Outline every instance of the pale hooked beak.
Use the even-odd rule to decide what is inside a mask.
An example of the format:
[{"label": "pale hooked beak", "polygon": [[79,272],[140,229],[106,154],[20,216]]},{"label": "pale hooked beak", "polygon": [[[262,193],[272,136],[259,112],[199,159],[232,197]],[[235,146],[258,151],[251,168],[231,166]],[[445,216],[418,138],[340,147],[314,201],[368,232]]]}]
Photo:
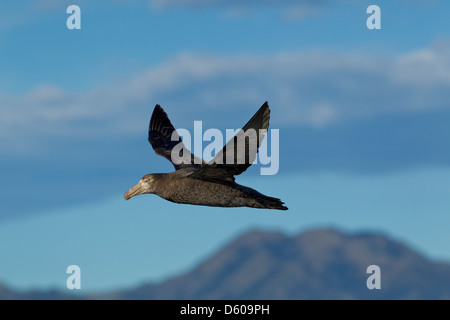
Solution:
[{"label": "pale hooked beak", "polygon": [[142,190],[141,184],[137,184],[137,185],[129,189],[124,195],[125,200],[128,200],[137,195],[141,194]]}]

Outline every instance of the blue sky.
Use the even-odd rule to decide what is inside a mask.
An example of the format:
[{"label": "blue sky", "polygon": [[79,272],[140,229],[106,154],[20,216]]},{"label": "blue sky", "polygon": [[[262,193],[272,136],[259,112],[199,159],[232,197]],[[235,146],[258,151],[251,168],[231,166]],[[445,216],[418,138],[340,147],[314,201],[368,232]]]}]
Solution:
[{"label": "blue sky", "polygon": [[[240,233],[257,226],[294,232],[315,226],[338,226],[348,230],[379,230],[407,242],[436,259],[450,259],[444,244],[450,241],[446,233],[449,189],[450,126],[450,4],[444,1],[202,1],[64,1],[43,0],[37,1],[3,1],[0,7],[0,165],[1,170],[0,219],[0,282],[23,289],[34,287],[65,287],[65,265],[81,264],[86,290],[110,289],[161,279],[185,270]],[[245,209],[216,209],[173,205],[152,195],[125,202],[122,194],[146,173],[172,171],[170,163],[155,155],[145,139],[149,117],[156,102],[163,106],[176,127],[192,129],[194,120],[203,120],[203,126],[223,129],[241,127],[266,99],[272,108],[271,128],[280,128],[280,173],[275,177],[259,176],[255,167],[238,179],[264,193],[282,198],[290,209],[286,215]],[[82,12],[82,30],[66,29],[66,7],[78,3]],[[366,29],[366,8],[372,3],[381,6],[382,30]]]}]

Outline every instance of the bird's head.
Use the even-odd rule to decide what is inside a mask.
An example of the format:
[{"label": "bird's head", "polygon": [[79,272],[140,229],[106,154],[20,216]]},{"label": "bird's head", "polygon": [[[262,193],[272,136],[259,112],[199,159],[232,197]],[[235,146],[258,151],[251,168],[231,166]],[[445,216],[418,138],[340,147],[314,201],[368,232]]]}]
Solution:
[{"label": "bird's head", "polygon": [[125,200],[128,200],[137,195],[153,193],[155,192],[154,183],[155,179],[153,174],[149,174],[143,177],[142,177],[138,184],[129,189],[124,195]]}]

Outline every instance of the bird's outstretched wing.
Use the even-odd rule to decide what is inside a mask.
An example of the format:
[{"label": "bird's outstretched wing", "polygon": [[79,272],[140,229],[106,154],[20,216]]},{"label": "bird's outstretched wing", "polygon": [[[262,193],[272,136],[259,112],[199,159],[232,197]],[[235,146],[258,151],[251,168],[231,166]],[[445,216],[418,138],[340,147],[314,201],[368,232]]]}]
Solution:
[{"label": "bird's outstretched wing", "polygon": [[269,125],[270,111],[267,101],[262,106],[242,129],[231,139],[227,143],[221,151],[207,164],[188,176],[199,180],[214,181],[221,180],[227,182],[234,182],[234,176],[242,173],[254,162],[259,148],[264,138],[264,133],[267,132]]},{"label": "bird's outstretched wing", "polygon": [[[195,167],[199,168],[206,163],[202,160],[190,152],[184,145],[181,139],[169,119],[167,115],[161,106],[157,104],[150,119],[148,140],[152,146],[156,154],[160,155],[169,160],[174,166],[176,170],[188,167]],[[179,156],[189,160],[183,163],[177,163],[172,160],[172,151],[175,146],[181,143],[178,149],[185,153]]]}]

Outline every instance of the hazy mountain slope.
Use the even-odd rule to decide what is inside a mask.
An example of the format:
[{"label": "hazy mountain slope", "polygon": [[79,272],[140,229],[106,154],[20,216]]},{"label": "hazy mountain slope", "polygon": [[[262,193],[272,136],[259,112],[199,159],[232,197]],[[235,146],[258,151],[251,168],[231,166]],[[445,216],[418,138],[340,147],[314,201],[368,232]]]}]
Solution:
[{"label": "hazy mountain slope", "polygon": [[[401,243],[379,234],[348,234],[329,229],[312,230],[293,237],[287,236],[281,233],[256,231],[244,234],[189,272],[158,284],[145,285],[135,289],[94,296],[83,296],[87,298],[112,299],[450,299],[450,264],[432,262]],[[76,297],[55,291],[43,292],[16,293],[0,286],[0,299],[65,299]],[[378,265],[381,269],[381,290],[367,290],[366,281],[369,276],[366,272],[368,265]]]},{"label": "hazy mountain slope", "polygon": [[[314,230],[291,238],[280,233],[254,231],[243,235],[189,273],[155,285],[146,285],[134,290],[116,293],[114,298],[133,299],[325,299],[450,299],[450,265],[432,262],[400,243],[377,234],[348,235],[334,230]],[[366,271],[367,267],[374,264],[381,267],[382,290],[368,290],[366,284],[367,276]]]}]

